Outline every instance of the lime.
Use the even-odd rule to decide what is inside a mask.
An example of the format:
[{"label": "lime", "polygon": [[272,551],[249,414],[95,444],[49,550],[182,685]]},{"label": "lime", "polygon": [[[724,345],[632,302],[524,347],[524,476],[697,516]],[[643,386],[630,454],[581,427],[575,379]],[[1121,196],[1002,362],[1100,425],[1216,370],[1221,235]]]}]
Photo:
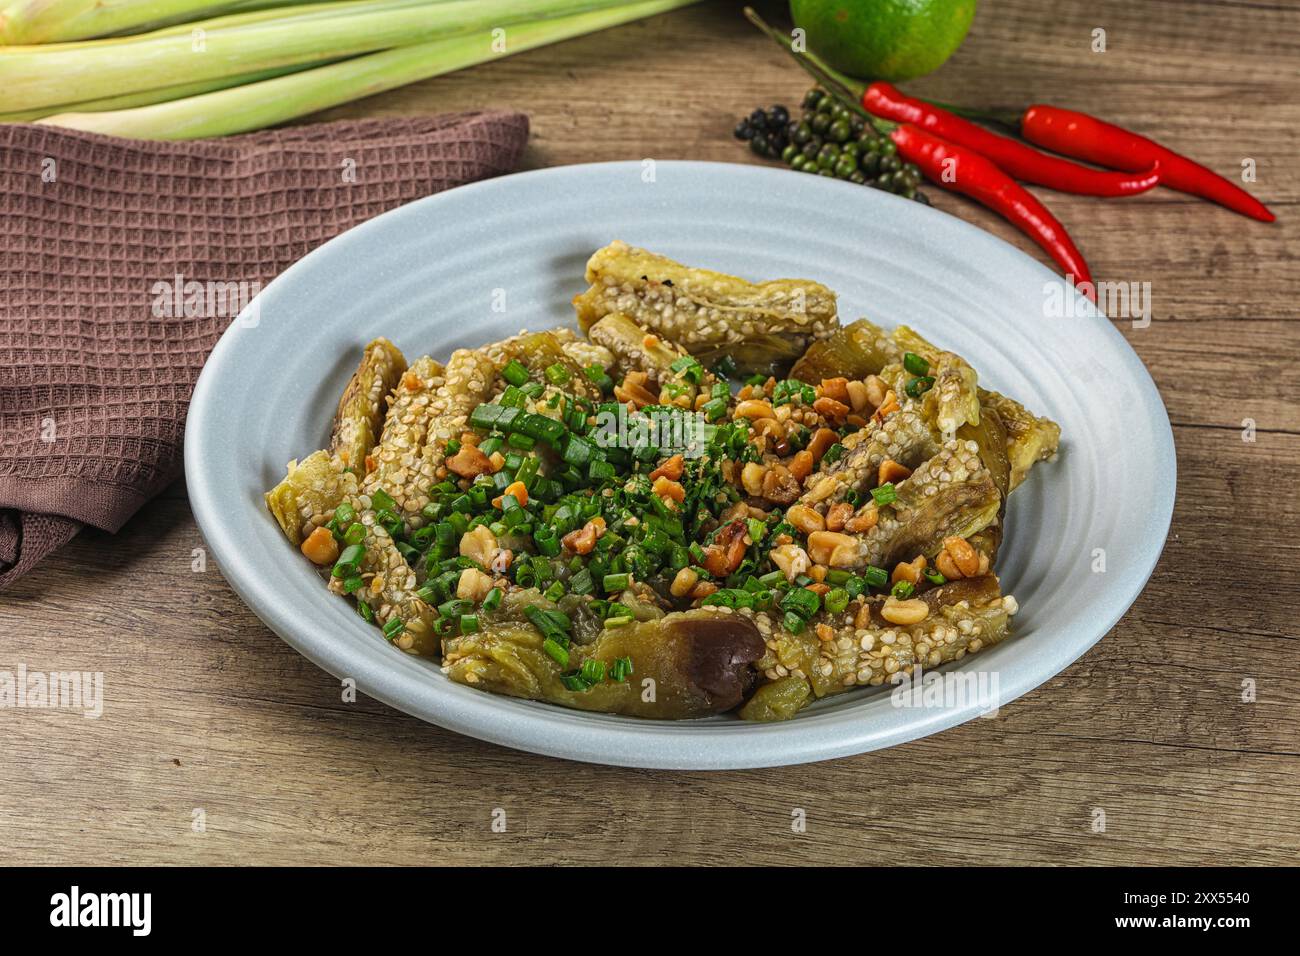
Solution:
[{"label": "lime", "polygon": [[940,67],[964,41],[975,12],[976,0],[791,0],[790,7],[795,25],[803,29],[810,49],[840,71],[868,80],[902,81],[924,75]]}]

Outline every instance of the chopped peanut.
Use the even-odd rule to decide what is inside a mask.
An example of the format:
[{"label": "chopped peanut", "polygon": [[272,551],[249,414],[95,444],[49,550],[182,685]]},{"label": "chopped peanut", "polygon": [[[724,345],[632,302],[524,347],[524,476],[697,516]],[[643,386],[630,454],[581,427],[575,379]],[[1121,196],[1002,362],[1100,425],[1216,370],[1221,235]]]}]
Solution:
[{"label": "chopped peanut", "polygon": [[679,482],[671,480],[665,477],[659,477],[653,481],[652,490],[655,495],[663,499],[681,503],[685,501],[685,490]]},{"label": "chopped peanut", "polygon": [[718,590],[718,586],[714,583],[709,581],[701,581],[695,585],[689,595],[696,600],[700,600],[714,593]]},{"label": "chopped peanut", "polygon": [[769,555],[771,559],[785,574],[788,581],[793,581],[796,577],[809,569],[811,564],[808,554],[800,547],[790,543],[780,545],[772,550]]},{"label": "chopped peanut", "polygon": [[622,383],[614,388],[614,395],[620,402],[630,403],[637,409],[657,403],[657,397],[647,389],[648,376],[644,372],[633,371],[626,374]]},{"label": "chopped peanut", "polygon": [[806,589],[816,594],[820,597],[824,597],[830,590],[830,585],[820,582],[816,582],[811,584],[806,585]]},{"label": "chopped peanut", "polygon": [[752,419],[771,418],[775,413],[770,403],[764,400],[747,400],[739,402],[732,417]]},{"label": "chopped peanut", "polygon": [[492,472],[492,462],[474,445],[463,444],[457,453],[446,461],[448,469],[461,477],[472,479],[480,475]]},{"label": "chopped peanut", "polygon": [[331,531],[322,525],[314,529],[312,533],[302,542],[300,548],[303,554],[315,564],[320,566],[331,565],[339,558],[339,547]]},{"label": "chopped peanut", "polygon": [[890,623],[905,626],[919,623],[928,617],[929,609],[925,601],[918,599],[900,601],[892,596],[887,597],[881,610],[881,616]]},{"label": "chopped peanut", "polygon": [[817,564],[809,568],[808,575],[815,583],[823,583],[829,570],[823,565]]},{"label": "chopped peanut", "polygon": [[953,579],[974,576],[981,573],[981,555],[962,537],[950,536],[943,539],[943,550],[936,560],[936,565],[945,577]]},{"label": "chopped peanut", "polygon": [[748,528],[745,519],[739,519],[722,526],[714,536],[713,543],[703,550],[705,555],[703,566],[713,577],[722,578],[732,573],[742,563],[747,547]]},{"label": "chopped peanut", "polygon": [[854,413],[861,413],[869,407],[870,401],[866,385],[860,381],[851,381],[846,383],[846,390],[848,402]]},{"label": "chopped peanut", "polygon": [[503,505],[503,500],[505,496],[513,496],[521,507],[527,506],[529,500],[527,489],[523,482],[515,481],[508,485],[505,489],[502,496],[498,496],[492,500],[492,505],[496,508],[500,509]]},{"label": "chopped peanut", "polygon": [[874,528],[878,521],[878,508],[872,501],[866,505],[855,515],[846,521],[844,530],[857,534],[864,533]]},{"label": "chopped peanut", "polygon": [[762,482],[766,469],[760,464],[753,462],[749,462],[744,465],[741,475],[741,483],[747,493],[756,496],[761,496],[763,489]]},{"label": "chopped peanut", "polygon": [[684,470],[684,459],[682,454],[676,454],[666,460],[657,468],[649,474],[649,479],[653,481],[662,477],[676,481],[681,478]]},{"label": "chopped peanut", "polygon": [[872,417],[881,422],[890,414],[899,410],[901,407],[893,390],[889,390],[886,394],[882,402],[876,409]]},{"label": "chopped peanut", "polygon": [[795,479],[801,482],[811,473],[814,466],[813,455],[805,449],[800,451],[792,458],[788,467],[791,474]]},{"label": "chopped peanut", "polygon": [[670,586],[670,593],[675,597],[682,598],[691,592],[699,581],[699,574],[690,567],[683,567],[677,573]]},{"label": "chopped peanut", "polygon": [[476,568],[466,568],[462,572],[457,585],[457,598],[464,600],[470,600],[479,603],[484,599],[492,587],[492,579],[486,574]]},{"label": "chopped peanut", "polygon": [[822,477],[811,489],[808,495],[808,499],[815,502],[819,502],[830,496],[835,490],[839,482],[834,476],[827,475]]},{"label": "chopped peanut", "polygon": [[848,405],[835,399],[827,397],[822,397],[813,402],[813,410],[829,421],[835,423],[842,423],[850,410]]},{"label": "chopped peanut", "polygon": [[826,522],[821,514],[809,507],[797,504],[790,507],[786,514],[786,520],[798,530],[806,535],[816,531],[823,530],[826,526]]},{"label": "chopped peanut", "polygon": [[463,534],[459,543],[459,552],[461,556],[469,558],[477,562],[480,566],[487,567],[491,565],[499,550],[499,545],[496,537],[490,529],[484,525],[479,525]]},{"label": "chopped peanut", "polygon": [[838,502],[828,509],[825,520],[826,529],[833,531],[839,531],[844,529],[853,512],[853,506],[845,502]]},{"label": "chopped peanut", "polygon": [[903,480],[911,475],[911,470],[890,458],[886,458],[880,465],[878,471],[878,484],[892,483]]},{"label": "chopped peanut", "polygon": [[827,531],[815,531],[808,536],[808,555],[813,562],[836,568],[850,568],[856,563],[858,552],[858,543],[851,537],[842,533]]},{"label": "chopped peanut", "polygon": [[837,434],[831,429],[823,427],[818,429],[810,439],[807,449],[815,462],[819,462],[826,452],[838,439]]},{"label": "chopped peanut", "polygon": [[588,554],[594,549],[598,534],[597,529],[592,521],[588,521],[582,528],[565,535],[562,539],[562,545],[569,550],[580,555]]},{"label": "chopped peanut", "polygon": [[878,407],[884,402],[888,390],[886,384],[883,379],[874,374],[867,377],[864,381],[864,385],[866,389],[869,404],[874,407]]},{"label": "chopped peanut", "polygon": [[763,474],[762,485],[762,496],[771,501],[781,504],[789,504],[798,499],[801,491],[801,484],[785,466],[780,464],[775,464]]},{"label": "chopped peanut", "polygon": [[821,395],[841,403],[849,403],[848,384],[847,379],[842,377],[823,379],[820,387]]},{"label": "chopped peanut", "polygon": [[898,562],[891,576],[891,583],[897,583],[901,581],[905,581],[915,586],[921,581],[921,575],[928,563],[925,555],[919,555],[911,562]]}]

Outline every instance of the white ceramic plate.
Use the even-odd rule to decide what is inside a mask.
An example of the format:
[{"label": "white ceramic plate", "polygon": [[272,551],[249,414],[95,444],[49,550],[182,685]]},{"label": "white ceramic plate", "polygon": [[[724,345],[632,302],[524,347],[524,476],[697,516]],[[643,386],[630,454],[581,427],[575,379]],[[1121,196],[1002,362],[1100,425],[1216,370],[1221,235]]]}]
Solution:
[{"label": "white ceramic plate", "polygon": [[1143,588],[1164,544],[1173,506],[1176,457],[1162,401],[1142,364],[1110,322],[1077,299],[1079,317],[1052,317],[1054,274],[1011,246],[951,216],[881,192],[823,178],[752,166],[679,162],[633,162],[549,168],[467,186],[391,211],[323,245],[276,279],[222,338],[201,374],[190,408],[184,461],[193,510],[221,570],[240,596],[269,627],[319,666],[396,708],[460,733],[529,751],[592,762],[660,768],[744,768],[821,760],[886,747],[945,729],[977,715],[986,700],[923,708],[896,706],[887,687],[826,698],[788,723],[756,725],[728,716],[699,721],[659,722],[584,713],[493,695],[449,682],[434,663],[397,652],[357,616],[349,602],[329,595],[310,565],[288,544],[263,505],[262,493],[282,478],[286,462],[325,445],[335,405],[365,341],[387,335],[412,359],[425,352],[444,359],[453,347],[479,345],[518,331],[573,323],[570,298],[585,287],[582,268],[590,252],[616,238],[698,265],[756,279],[790,276],[816,279],[836,290],[845,321],[864,315],[887,327],[904,322],[971,361],[985,383],[1061,423],[1064,441],[1057,461],[1041,464],[1011,498],[998,569],[1005,589],[1021,602],[1011,639],[946,669],[994,674],[1003,706],[1061,671],[1107,633]]}]

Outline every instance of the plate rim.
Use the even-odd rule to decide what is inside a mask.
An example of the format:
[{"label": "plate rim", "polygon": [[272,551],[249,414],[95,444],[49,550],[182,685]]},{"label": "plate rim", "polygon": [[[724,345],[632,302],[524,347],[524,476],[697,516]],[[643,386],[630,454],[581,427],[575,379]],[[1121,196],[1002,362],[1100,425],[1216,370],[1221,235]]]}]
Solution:
[{"label": "plate rim", "polygon": [[[546,727],[577,724],[585,728],[570,736],[529,727],[536,722],[503,718],[507,698],[463,688],[438,703],[447,688],[433,682],[422,688],[438,705],[413,700],[399,692],[410,682],[396,670],[367,664],[366,655],[349,652],[346,643],[300,635],[266,584],[247,568],[220,523],[220,497],[203,468],[200,449],[220,378],[236,348],[239,316],[225,330],[203,366],[188,405],[183,459],[190,505],[201,532],[224,578],[249,609],[275,634],[317,666],[336,677],[355,679],[357,689],[397,710],[455,732],[504,746],[558,758],[609,765],[661,769],[740,769],[799,764],[859,754],[924,737],[974,718],[974,707],[941,709],[897,729],[837,733],[830,741],[807,719],[768,725],[746,725],[749,737],[779,737],[794,744],[767,746],[758,754],[750,747],[727,747],[715,753],[695,747],[654,746],[668,728],[690,728],[690,722],[666,722],[621,718],[618,725],[592,719],[599,716],[543,704]],[[998,702],[1003,706],[1052,679],[1104,638],[1134,603],[1162,556],[1171,524],[1176,492],[1177,465],[1172,426],[1160,392],[1144,363],[1111,321],[1088,303],[1078,321],[1090,321],[1117,346],[1127,378],[1143,395],[1154,438],[1161,444],[1152,455],[1165,466],[1148,502],[1158,536],[1109,603],[1109,611],[1082,629],[1095,633],[1029,676],[1023,672],[1001,689]],[[424,215],[423,210],[447,199],[502,188],[500,184],[642,169],[642,160],[626,160],[540,168],[479,181],[406,203],[350,228],[313,249],[261,288],[257,299],[274,294],[312,269],[317,261],[383,230],[402,217]],[[1013,256],[1048,280],[1062,281],[1060,276],[1010,243],[954,215],[872,190],[870,200],[911,205],[917,215],[942,217],[963,243],[982,244]],[[789,171],[746,164],[683,160],[657,160],[655,164],[688,174],[748,176],[788,183]],[[690,735],[715,747],[718,735],[707,730],[715,725],[697,725]],[[860,190],[851,184],[813,178],[818,188]],[[598,749],[583,740],[593,732],[601,744]],[[852,714],[824,714],[847,724]],[[255,298],[245,312],[261,307]]]}]

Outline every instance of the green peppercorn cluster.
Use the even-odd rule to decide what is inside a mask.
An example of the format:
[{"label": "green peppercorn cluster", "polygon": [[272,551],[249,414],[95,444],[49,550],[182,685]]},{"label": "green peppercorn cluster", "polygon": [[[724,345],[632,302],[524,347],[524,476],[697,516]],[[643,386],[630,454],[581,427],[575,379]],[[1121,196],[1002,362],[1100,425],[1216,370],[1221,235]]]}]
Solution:
[{"label": "green peppercorn cluster", "polygon": [[801,117],[795,118],[779,103],[765,110],[757,109],[739,122],[734,131],[736,138],[748,142],[756,155],[785,162],[794,170],[832,177],[877,188],[928,204],[927,198],[919,189],[923,177],[917,166],[900,160],[895,144],[877,131],[859,115],[816,86],[803,99]]}]

